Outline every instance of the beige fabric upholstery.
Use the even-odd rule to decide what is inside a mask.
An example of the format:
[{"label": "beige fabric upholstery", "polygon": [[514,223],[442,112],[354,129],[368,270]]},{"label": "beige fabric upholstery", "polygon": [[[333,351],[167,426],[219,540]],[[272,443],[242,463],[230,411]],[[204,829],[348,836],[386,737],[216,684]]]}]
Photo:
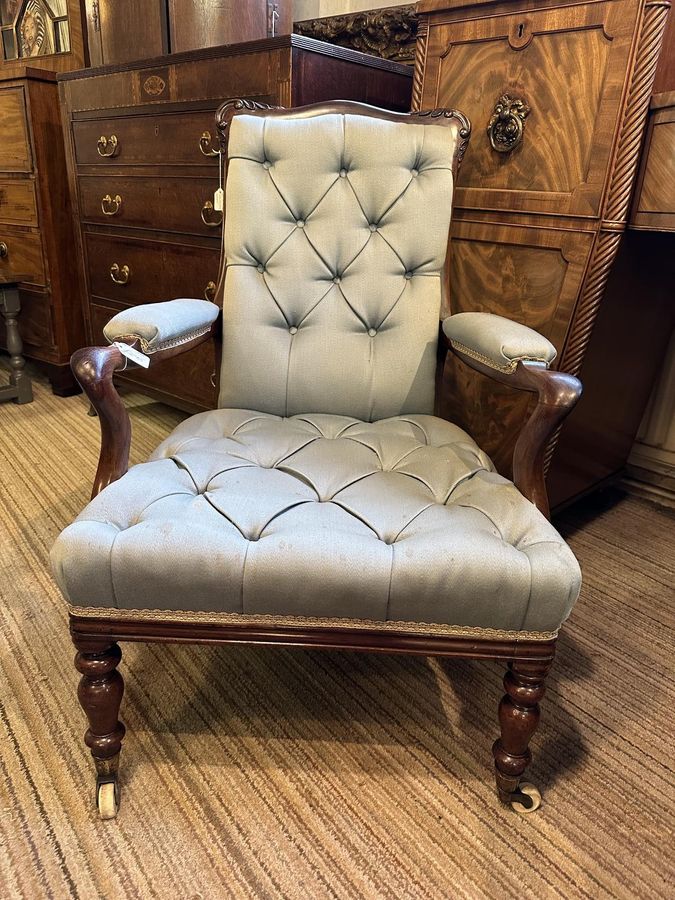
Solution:
[{"label": "beige fabric upholstery", "polygon": [[254,615],[356,618],[361,620],[439,623],[495,629],[551,632],[567,617],[580,589],[578,564],[558,533],[512,484],[494,472],[491,463],[464,431],[442,419],[411,414],[367,424],[354,418],[320,414],[281,418],[248,410],[216,410],[186,419],[147,461],[104,490],[60,536],[51,555],[59,585],[72,604],[85,606],[212,611]]},{"label": "beige fabric upholstery", "polygon": [[453,189],[452,164],[456,131],[436,125],[404,124],[355,115],[323,115],[299,119],[237,115],[232,122],[229,144],[224,251],[227,264],[224,298],[220,407],[253,408],[280,415],[317,412],[351,415],[369,421],[407,412],[433,413],[435,368],[441,296],[440,275],[446,252]]},{"label": "beige fabric upholstery", "polygon": [[143,352],[151,354],[159,350],[185,343],[207,332],[219,314],[219,307],[211,302],[195,299],[177,299],[169,301],[136,306],[125,310],[114,316],[104,327],[104,334],[107,340],[112,342],[126,338],[138,338]]},{"label": "beige fabric upholstery", "polygon": [[466,312],[453,315],[443,320],[443,329],[452,346],[483,363],[504,372],[513,372],[520,360],[545,362],[548,366],[557,355],[554,345],[536,331],[509,319],[494,314]]}]

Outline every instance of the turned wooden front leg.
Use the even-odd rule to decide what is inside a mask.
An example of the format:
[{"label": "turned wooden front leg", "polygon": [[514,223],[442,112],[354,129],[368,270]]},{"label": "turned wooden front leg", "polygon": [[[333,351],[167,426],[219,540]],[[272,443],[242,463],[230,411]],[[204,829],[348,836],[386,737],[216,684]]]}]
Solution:
[{"label": "turned wooden front leg", "polygon": [[126,727],[117,719],[124,689],[123,679],[117,668],[121,660],[121,651],[117,643],[89,641],[75,637],[74,642],[78,650],[75,659],[75,666],[82,675],[78,688],[78,698],[90,724],[83,739],[92,752],[98,776],[116,776],[120,751]]},{"label": "turned wooden front leg", "polygon": [[504,679],[505,694],[499,706],[499,718],[501,729],[501,736],[492,747],[495,761],[497,788],[501,801],[507,803],[517,788],[521,777],[531,760],[529,743],[538,725],[540,716],[539,702],[545,694],[545,678],[552,664],[552,660],[540,661],[517,661],[510,663]]}]

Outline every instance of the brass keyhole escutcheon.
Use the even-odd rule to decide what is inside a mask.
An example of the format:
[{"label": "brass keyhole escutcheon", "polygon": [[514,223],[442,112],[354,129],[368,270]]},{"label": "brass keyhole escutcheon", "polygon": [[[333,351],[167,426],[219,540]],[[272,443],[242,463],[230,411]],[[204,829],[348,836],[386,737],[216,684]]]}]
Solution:
[{"label": "brass keyhole escutcheon", "polygon": [[202,154],[207,157],[215,157],[219,156],[219,150],[213,148],[212,143],[212,137],[209,131],[204,131],[199,140],[199,149]]},{"label": "brass keyhole escutcheon", "polygon": [[222,212],[215,211],[213,203],[210,201],[206,201],[203,205],[200,215],[203,222],[207,227],[213,228],[218,227],[222,224],[223,218]]},{"label": "brass keyhole escutcheon", "polygon": [[8,245],[4,241],[0,241],[0,259],[6,259],[9,253]]},{"label": "brass keyhole escutcheon", "polygon": [[206,286],[204,292],[204,298],[209,301],[213,302],[215,297],[216,289],[216,285],[214,281],[209,281]]},{"label": "brass keyhole escutcheon", "polygon": [[497,100],[487,127],[487,132],[492,149],[500,153],[509,153],[519,145],[523,138],[526,118],[530,112],[530,108],[523,99],[505,93]]},{"label": "brass keyhole escutcheon", "polygon": [[115,216],[119,211],[122,203],[122,199],[120,195],[116,195],[112,198],[110,194],[106,194],[101,200],[101,208],[104,215],[109,216]]},{"label": "brass keyhole escutcheon", "polygon": [[128,265],[122,265],[121,267],[115,262],[110,268],[110,276],[113,282],[120,285],[126,285],[129,281],[131,273],[130,269]]},{"label": "brass keyhole escutcheon", "polygon": [[97,152],[102,157],[111,157],[116,154],[118,147],[118,140],[117,136],[113,134],[108,139],[105,135],[100,136],[97,142]]}]

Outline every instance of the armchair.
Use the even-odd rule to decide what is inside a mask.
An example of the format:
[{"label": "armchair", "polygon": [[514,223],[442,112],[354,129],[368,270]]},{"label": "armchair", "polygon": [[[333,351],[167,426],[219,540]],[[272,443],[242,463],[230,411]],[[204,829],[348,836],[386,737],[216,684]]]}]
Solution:
[{"label": "armchair", "polygon": [[[481,313],[449,316],[438,329],[447,281],[447,249],[453,186],[471,129],[463,114],[448,109],[400,115],[345,101],[282,111],[246,101],[228,101],[217,113],[227,180],[222,273],[217,293],[223,309],[219,408],[187,419],[143,463],[128,470],[129,419],[112,381],[114,372],[129,363],[118,346],[84,349],[73,357],[73,370],[100,417],[102,445],[92,501],[58,539],[52,551],[53,572],[69,605],[81,704],[90,724],[85,736],[97,769],[97,805],[103,819],[116,815],[119,801],[118,762],[125,730],[118,718],[123,689],[118,641],[237,642],[498,659],[509,664],[499,714],[501,734],[493,746],[499,799],[523,813],[538,808],[537,788],[522,782],[558,632],[580,592],[580,570],[569,548],[548,521],[542,457],[549,437],[581,394],[578,380],[549,369],[556,351],[542,336],[514,323]],[[434,415],[436,365],[448,348],[473,368],[539,397],[515,450],[515,484],[502,477],[467,433]],[[216,330],[215,311],[201,301],[172,301],[122,312],[106,328],[107,339],[140,347],[155,361],[194,346]]]}]

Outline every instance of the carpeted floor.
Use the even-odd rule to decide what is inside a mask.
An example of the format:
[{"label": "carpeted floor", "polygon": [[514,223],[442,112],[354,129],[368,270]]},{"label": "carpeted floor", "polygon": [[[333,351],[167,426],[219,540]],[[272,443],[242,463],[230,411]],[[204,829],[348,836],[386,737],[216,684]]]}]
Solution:
[{"label": "carpeted floor", "polygon": [[[550,679],[530,774],[545,794],[541,811],[525,818],[500,807],[494,795],[490,753],[502,672],[497,664],[253,648],[123,645],[126,688],[123,717],[129,729],[123,753],[123,805],[116,821],[100,822],[93,807],[93,767],[81,739],[85,724],[78,704],[65,607],[48,573],[47,552],[56,534],[85,505],[95,467],[98,427],[81,398],[57,399],[39,382],[32,406],[0,405],[0,897],[5,898],[312,898],[663,898],[675,895],[673,844],[673,600],[675,541],[672,514],[647,502],[615,494],[567,513],[559,524],[583,564],[584,593],[559,643],[559,657]],[[135,430],[133,460],[139,462],[182,416],[136,395],[129,399]]]}]

